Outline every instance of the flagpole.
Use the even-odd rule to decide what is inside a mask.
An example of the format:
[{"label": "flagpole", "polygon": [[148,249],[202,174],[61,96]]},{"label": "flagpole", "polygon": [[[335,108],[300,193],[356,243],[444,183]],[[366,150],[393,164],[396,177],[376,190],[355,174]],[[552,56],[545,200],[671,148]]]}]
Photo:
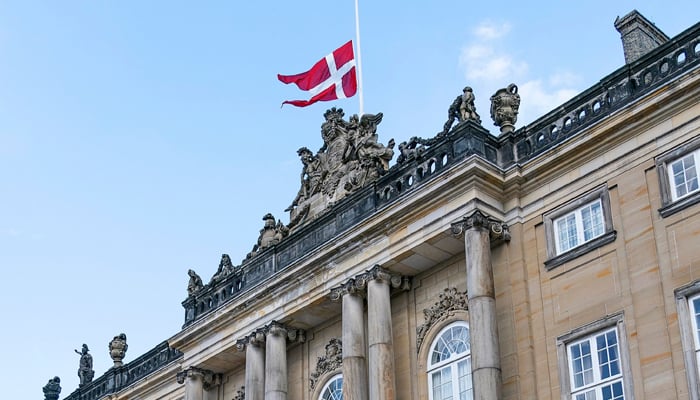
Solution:
[{"label": "flagpole", "polygon": [[363,101],[362,78],[361,56],[360,43],[359,15],[358,0],[355,0],[355,23],[356,31],[357,53],[357,67],[358,85],[359,107],[359,113],[360,117],[364,114],[363,109]]}]

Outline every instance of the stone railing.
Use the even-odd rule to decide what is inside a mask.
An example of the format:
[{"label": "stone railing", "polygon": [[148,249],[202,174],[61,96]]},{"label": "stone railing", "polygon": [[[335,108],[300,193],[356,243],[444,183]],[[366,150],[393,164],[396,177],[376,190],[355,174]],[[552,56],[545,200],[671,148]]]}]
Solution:
[{"label": "stone railing", "polygon": [[439,134],[431,139],[418,139],[422,144],[420,151],[396,164],[374,183],[344,198],[322,215],[299,229],[276,245],[268,248],[246,262],[225,278],[205,287],[182,303],[185,310],[184,328],[226,303],[292,265],[296,261],[314,252],[323,245],[384,207],[397,201],[403,196],[439,176],[446,170],[472,155],[484,159],[495,167],[504,170],[514,165],[525,163],[581,132],[616,111],[628,105],[669,81],[700,66],[700,22],[635,62],[624,66],[565,104],[532,123],[513,132],[496,137],[480,125],[471,121],[459,123],[445,135]]},{"label": "stone railing", "polygon": [[85,385],[77,389],[63,400],[97,400],[109,394],[115,393],[121,390],[156,371],[182,358],[183,354],[177,350],[169,347],[167,341],[165,341],[133,361],[118,367],[111,368],[100,377]]}]

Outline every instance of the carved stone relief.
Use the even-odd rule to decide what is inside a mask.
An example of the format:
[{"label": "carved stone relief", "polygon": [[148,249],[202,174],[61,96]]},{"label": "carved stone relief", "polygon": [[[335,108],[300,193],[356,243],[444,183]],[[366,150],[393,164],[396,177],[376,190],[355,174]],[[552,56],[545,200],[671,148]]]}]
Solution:
[{"label": "carved stone relief", "polygon": [[271,213],[267,213],[262,219],[264,221],[264,225],[260,232],[257,242],[251,251],[246,257],[246,259],[252,258],[267,248],[276,245],[286,237],[289,235],[289,228],[283,224],[280,219],[275,222],[275,218]]},{"label": "carved stone relief", "polygon": [[318,357],[315,371],[310,374],[310,385],[309,390],[313,391],[320,378],[326,374],[337,370],[342,367],[342,340],[333,337],[325,347],[325,356]]},{"label": "carved stone relief", "polygon": [[238,390],[237,390],[236,394],[233,398],[232,400],[245,400],[245,386],[240,386],[242,387]]},{"label": "carved stone relief", "polygon": [[300,225],[306,220],[316,215],[350,193],[376,180],[389,169],[389,162],[393,156],[394,140],[390,140],[386,146],[378,142],[377,125],[382,121],[383,114],[365,114],[360,117],[354,115],[347,121],[343,119],[345,113],[339,108],[331,108],[324,113],[325,122],[321,125],[321,134],[324,144],[315,155],[307,148],[303,147],[297,151],[303,165],[300,179],[301,186],[297,195],[286,211],[290,211],[290,229]]},{"label": "carved stone relief", "polygon": [[446,288],[439,296],[439,300],[431,307],[423,310],[425,322],[417,328],[417,348],[419,351],[427,333],[435,323],[454,314],[455,311],[464,311],[468,310],[468,300],[466,292],[458,292],[456,288]]}]

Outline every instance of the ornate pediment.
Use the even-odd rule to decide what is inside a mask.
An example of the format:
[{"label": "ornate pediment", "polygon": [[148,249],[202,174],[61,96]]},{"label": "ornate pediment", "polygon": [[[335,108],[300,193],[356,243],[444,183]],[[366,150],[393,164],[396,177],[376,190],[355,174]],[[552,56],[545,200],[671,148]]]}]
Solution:
[{"label": "ornate pediment", "polygon": [[314,391],[313,390],[321,377],[342,367],[342,341],[337,338],[332,338],[326,346],[326,352],[324,356],[318,357],[317,361],[316,370],[310,374],[310,391]]},{"label": "ornate pediment", "polygon": [[325,122],[321,125],[321,134],[324,144],[315,155],[308,148],[302,147],[297,151],[302,163],[301,186],[298,193],[286,211],[290,211],[290,221],[289,228],[293,229],[317,215],[348,194],[375,181],[389,169],[389,162],[393,156],[394,139],[390,140],[387,147],[378,142],[377,127],[383,117],[382,113],[375,114],[353,115],[347,121],[343,119],[345,113],[339,108],[331,108],[324,113]]},{"label": "ornate pediment", "polygon": [[456,288],[446,288],[439,296],[439,300],[431,307],[423,310],[425,320],[423,324],[417,328],[417,349],[420,350],[421,345],[424,340],[427,333],[432,326],[438,321],[449,316],[453,315],[455,311],[464,311],[468,310],[468,300],[466,292],[458,292]]}]

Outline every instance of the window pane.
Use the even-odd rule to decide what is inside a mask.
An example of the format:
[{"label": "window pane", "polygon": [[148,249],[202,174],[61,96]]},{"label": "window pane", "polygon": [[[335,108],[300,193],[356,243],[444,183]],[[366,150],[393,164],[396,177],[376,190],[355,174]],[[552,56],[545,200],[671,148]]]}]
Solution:
[{"label": "window pane", "polygon": [[620,372],[617,347],[617,338],[616,331],[609,331],[596,337],[596,342],[598,353],[599,366],[601,379],[605,379],[619,374]]},{"label": "window pane", "polygon": [[471,374],[471,362],[470,358],[468,358],[458,363],[459,389],[459,394],[460,400],[469,400],[473,399],[472,381]]},{"label": "window pane", "polygon": [[452,357],[457,357],[463,354],[468,354],[470,350],[469,339],[469,329],[465,326],[454,326],[442,333],[437,340],[431,355],[431,365],[450,359]]},{"label": "window pane", "polygon": [[675,197],[679,198],[693,192],[698,190],[698,179],[696,166],[694,156],[692,153],[683,158],[672,163],[671,164],[670,173],[671,171]]},{"label": "window pane", "polygon": [[342,376],[337,376],[330,381],[326,386],[321,396],[321,400],[342,400],[342,390],[343,380]]},{"label": "window pane", "polygon": [[588,241],[603,234],[604,232],[604,224],[601,203],[597,201],[581,209],[582,221],[584,229],[584,241]]},{"label": "window pane", "polygon": [[604,386],[601,388],[603,400],[620,400],[624,399],[623,390],[621,381],[618,381],[606,386]]},{"label": "window pane", "polygon": [[576,246],[577,246],[577,233],[574,213],[569,214],[556,220],[558,232],[558,237],[559,253],[564,252]]},{"label": "window pane", "polygon": [[[574,388],[578,388],[593,382],[592,358],[590,350],[590,345],[588,341],[586,341],[575,344],[571,346],[571,366],[573,374],[573,384]],[[575,356],[576,353],[579,356]]]},{"label": "window pane", "polygon": [[696,329],[695,334],[696,340],[695,344],[700,343],[700,297],[696,297],[698,298],[693,299],[691,303],[692,307],[692,313],[694,317],[695,321],[695,325]]}]

